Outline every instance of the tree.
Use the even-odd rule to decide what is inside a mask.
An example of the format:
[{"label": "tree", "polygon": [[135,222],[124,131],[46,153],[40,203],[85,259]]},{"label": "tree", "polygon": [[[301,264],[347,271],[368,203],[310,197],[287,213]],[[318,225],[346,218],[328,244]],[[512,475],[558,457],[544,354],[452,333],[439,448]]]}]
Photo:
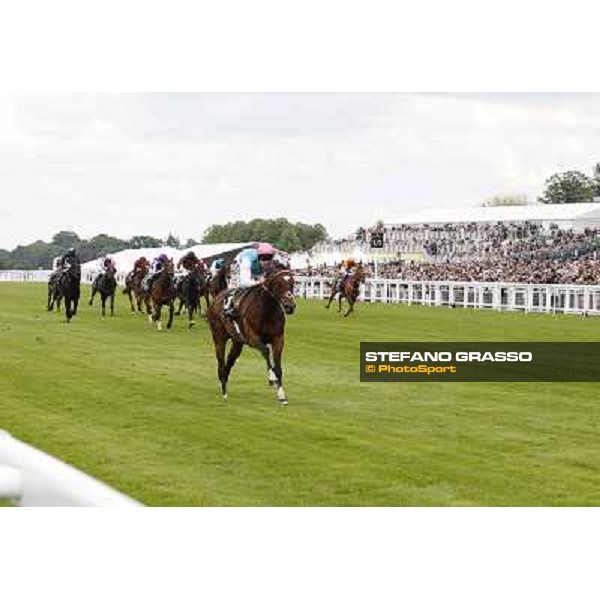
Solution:
[{"label": "tree", "polygon": [[540,203],[553,204],[571,203],[582,202],[592,202],[595,191],[595,182],[584,174],[578,171],[567,171],[569,172],[555,174],[545,182],[546,188],[542,197],[538,199]]},{"label": "tree", "polygon": [[179,239],[170,232],[164,244],[166,246],[179,249],[180,247],[180,243]]},{"label": "tree", "polygon": [[66,250],[71,247],[77,248],[80,244],[81,240],[78,235],[74,232],[70,231],[61,231],[53,236],[52,241],[53,244],[62,249]]},{"label": "tree", "polygon": [[525,205],[529,204],[526,195],[499,195],[490,198],[484,201],[481,206],[487,207],[508,206],[512,206]]},{"label": "tree", "polygon": [[600,163],[596,163],[594,166],[593,170],[594,190],[594,195],[596,196],[600,196]]}]

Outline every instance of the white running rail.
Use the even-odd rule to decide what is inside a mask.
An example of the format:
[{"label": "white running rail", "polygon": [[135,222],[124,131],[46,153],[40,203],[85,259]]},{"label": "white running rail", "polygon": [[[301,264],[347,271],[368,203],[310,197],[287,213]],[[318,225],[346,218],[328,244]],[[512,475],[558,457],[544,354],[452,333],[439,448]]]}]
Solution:
[{"label": "white running rail", "polygon": [[[396,279],[368,279],[361,287],[359,301],[388,303],[415,304],[430,306],[442,306],[531,312],[560,313],[586,315],[600,315],[600,285],[529,284],[494,282],[412,281],[404,281]],[[334,279],[322,277],[296,277],[296,295],[300,297],[325,300],[329,297]]]},{"label": "white running rail", "polygon": [[39,450],[12,437],[8,432],[0,430],[0,499],[9,500],[20,506],[29,506],[48,507],[52,506],[71,507],[79,506],[100,507],[130,507],[141,506],[138,502],[104,484],[69,465]]},{"label": "white running rail", "polygon": [[[360,301],[371,302],[414,304],[516,311],[594,315],[600,315],[600,285],[544,284],[528,284],[501,282],[410,281],[404,281],[396,279],[368,279],[361,287]],[[312,277],[296,276],[296,292],[299,297],[315,299],[328,299],[334,279],[325,277]],[[0,271],[0,282],[47,282],[51,271]],[[91,283],[96,272],[82,272],[82,283]],[[124,274],[118,274],[117,279],[121,285]]]}]

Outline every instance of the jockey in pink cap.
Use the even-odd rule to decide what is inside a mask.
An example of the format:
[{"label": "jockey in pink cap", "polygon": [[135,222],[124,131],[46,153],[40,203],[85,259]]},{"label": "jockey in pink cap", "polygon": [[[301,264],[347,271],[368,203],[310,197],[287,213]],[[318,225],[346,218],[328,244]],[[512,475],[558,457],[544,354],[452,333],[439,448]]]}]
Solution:
[{"label": "jockey in pink cap", "polygon": [[[254,248],[248,248],[242,251],[236,258],[239,269],[239,285],[238,289],[245,289],[262,282],[264,278],[264,273],[268,271],[273,263],[273,259],[277,251],[270,243],[264,242],[256,244]],[[233,313],[234,305],[234,294],[230,294],[226,300],[224,307],[225,314],[230,315]]]}]

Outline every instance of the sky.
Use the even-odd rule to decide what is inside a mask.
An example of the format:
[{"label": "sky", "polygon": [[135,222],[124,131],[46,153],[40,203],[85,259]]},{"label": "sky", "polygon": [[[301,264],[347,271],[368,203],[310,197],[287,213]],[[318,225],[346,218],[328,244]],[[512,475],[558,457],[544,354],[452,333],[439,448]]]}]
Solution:
[{"label": "sky", "polygon": [[57,231],[72,230],[85,239],[103,233],[126,239],[136,234],[199,240],[210,225],[255,218],[279,218],[324,225],[333,237],[344,237],[358,227],[371,225],[380,219],[390,222],[406,213],[425,209],[475,206],[495,195],[520,194],[533,201],[542,193],[545,180],[555,173],[577,168],[590,176],[594,164],[600,161],[600,94],[550,93],[497,94],[407,93],[262,94],[200,93],[110,94],[4,94],[0,99],[0,248],[9,249],[41,239],[48,242]]}]

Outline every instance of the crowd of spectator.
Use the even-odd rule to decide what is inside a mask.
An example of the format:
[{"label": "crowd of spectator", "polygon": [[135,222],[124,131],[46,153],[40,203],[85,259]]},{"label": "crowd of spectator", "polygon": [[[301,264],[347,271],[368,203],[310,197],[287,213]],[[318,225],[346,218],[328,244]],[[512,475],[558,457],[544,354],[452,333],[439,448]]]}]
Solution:
[{"label": "crowd of spectator", "polygon": [[[473,223],[430,225],[404,225],[385,228],[385,243],[384,252],[401,257],[405,254],[420,254],[423,260],[397,260],[377,264],[377,277],[410,280],[453,281],[496,281],[532,283],[600,284],[600,230],[589,228],[579,232],[553,225],[546,227],[535,223],[523,222],[519,223]],[[355,240],[345,240],[335,248],[339,252],[349,252],[368,244],[371,230],[362,228],[356,232]],[[332,277],[337,274],[337,268],[321,266],[303,270],[306,275]],[[365,264],[367,276],[375,276],[375,264]]]}]

